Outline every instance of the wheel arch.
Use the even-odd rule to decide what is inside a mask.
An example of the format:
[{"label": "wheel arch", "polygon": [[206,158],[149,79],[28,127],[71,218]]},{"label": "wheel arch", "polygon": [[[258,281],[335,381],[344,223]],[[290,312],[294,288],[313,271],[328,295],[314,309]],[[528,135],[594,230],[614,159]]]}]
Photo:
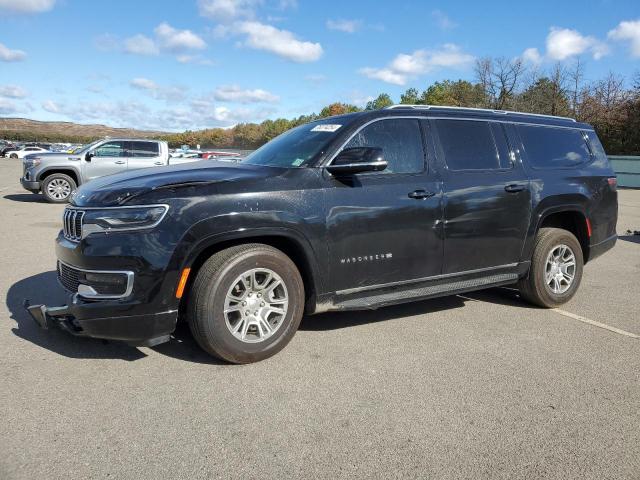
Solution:
[{"label": "wheel arch", "polygon": [[308,241],[296,231],[288,229],[257,229],[249,231],[238,231],[230,232],[203,239],[192,248],[186,257],[180,270],[187,268],[191,269],[184,291],[184,295],[180,302],[180,310],[183,311],[197,273],[207,259],[216,253],[230,247],[250,243],[258,243],[268,245],[278,249],[288,256],[294,263],[300,272],[305,286],[305,311],[314,312],[317,294],[320,288],[317,264],[313,251]]},{"label": "wheel arch", "polygon": [[569,231],[576,237],[582,248],[583,259],[585,264],[589,261],[590,247],[590,228],[586,204],[587,199],[585,197],[584,202],[567,203],[552,205],[540,210],[536,216],[536,223],[533,238],[541,228],[550,227],[558,228]]},{"label": "wheel arch", "polygon": [[50,167],[45,169],[44,169],[38,174],[37,178],[40,183],[45,182],[46,178],[54,174],[62,174],[70,176],[76,184],[76,186],[80,186],[80,176],[78,172],[74,168],[68,167]]}]

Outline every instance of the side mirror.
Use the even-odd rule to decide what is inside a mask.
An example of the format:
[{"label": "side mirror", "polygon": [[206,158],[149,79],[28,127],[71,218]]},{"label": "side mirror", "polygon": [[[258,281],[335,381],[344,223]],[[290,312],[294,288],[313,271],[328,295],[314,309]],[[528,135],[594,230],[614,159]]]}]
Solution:
[{"label": "side mirror", "polygon": [[95,151],[90,151],[85,155],[85,159],[87,162],[91,162],[92,159],[95,155]]},{"label": "side mirror", "polygon": [[387,168],[388,164],[383,155],[383,149],[376,147],[356,147],[342,150],[329,166],[325,167],[327,171],[334,175],[347,175],[365,172],[381,171]]}]

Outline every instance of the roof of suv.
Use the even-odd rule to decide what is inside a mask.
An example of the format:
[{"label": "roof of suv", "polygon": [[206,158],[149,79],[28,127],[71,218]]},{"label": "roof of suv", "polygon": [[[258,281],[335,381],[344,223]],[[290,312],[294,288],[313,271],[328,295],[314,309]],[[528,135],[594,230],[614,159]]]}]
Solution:
[{"label": "roof of suv", "polygon": [[343,118],[366,117],[392,116],[401,113],[415,115],[423,115],[429,117],[445,117],[458,118],[462,117],[469,118],[478,118],[544,125],[548,125],[570,127],[582,129],[593,129],[590,125],[579,122],[572,118],[512,111],[487,109],[447,106],[417,105],[401,104],[392,106],[379,110],[366,111],[338,116]]}]

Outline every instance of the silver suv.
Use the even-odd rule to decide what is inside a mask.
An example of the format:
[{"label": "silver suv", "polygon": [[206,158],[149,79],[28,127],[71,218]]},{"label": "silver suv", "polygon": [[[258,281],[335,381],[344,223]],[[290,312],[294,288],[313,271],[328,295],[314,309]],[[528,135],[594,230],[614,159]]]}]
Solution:
[{"label": "silver suv", "polygon": [[163,141],[134,139],[106,139],[92,143],[75,153],[39,153],[26,156],[23,161],[23,175],[20,181],[23,187],[33,193],[42,192],[47,201],[54,203],[66,203],[75,189],[79,186],[95,178],[131,170],[149,167],[169,165],[169,152],[167,143]]}]

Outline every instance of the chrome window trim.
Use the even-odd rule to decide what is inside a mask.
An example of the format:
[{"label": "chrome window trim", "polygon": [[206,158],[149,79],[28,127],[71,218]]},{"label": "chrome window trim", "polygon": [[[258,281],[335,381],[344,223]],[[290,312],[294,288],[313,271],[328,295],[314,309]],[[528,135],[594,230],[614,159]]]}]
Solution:
[{"label": "chrome window trim", "polygon": [[[131,295],[133,289],[134,273],[133,271],[110,270],[93,270],[80,268],[69,264],[58,259],[59,263],[69,268],[85,273],[122,274],[126,276],[127,280],[127,286],[124,293],[119,295],[91,294],[81,294],[78,292],[73,292],[83,298],[92,299],[120,299],[128,297]],[[67,290],[66,287],[62,286]]]},{"label": "chrome window trim", "polygon": [[566,129],[581,131],[586,129],[576,126],[548,125],[524,121],[520,121],[516,119],[507,119],[483,118],[456,116],[441,116],[423,115],[415,114],[417,115],[384,116],[372,119],[362,125],[352,134],[341,145],[330,158],[322,163],[318,168],[322,168],[331,164],[337,156],[351,140],[356,135],[364,128],[375,122],[390,119],[412,119],[435,120],[459,120],[472,121],[493,122],[507,124],[523,125],[540,127]]}]

